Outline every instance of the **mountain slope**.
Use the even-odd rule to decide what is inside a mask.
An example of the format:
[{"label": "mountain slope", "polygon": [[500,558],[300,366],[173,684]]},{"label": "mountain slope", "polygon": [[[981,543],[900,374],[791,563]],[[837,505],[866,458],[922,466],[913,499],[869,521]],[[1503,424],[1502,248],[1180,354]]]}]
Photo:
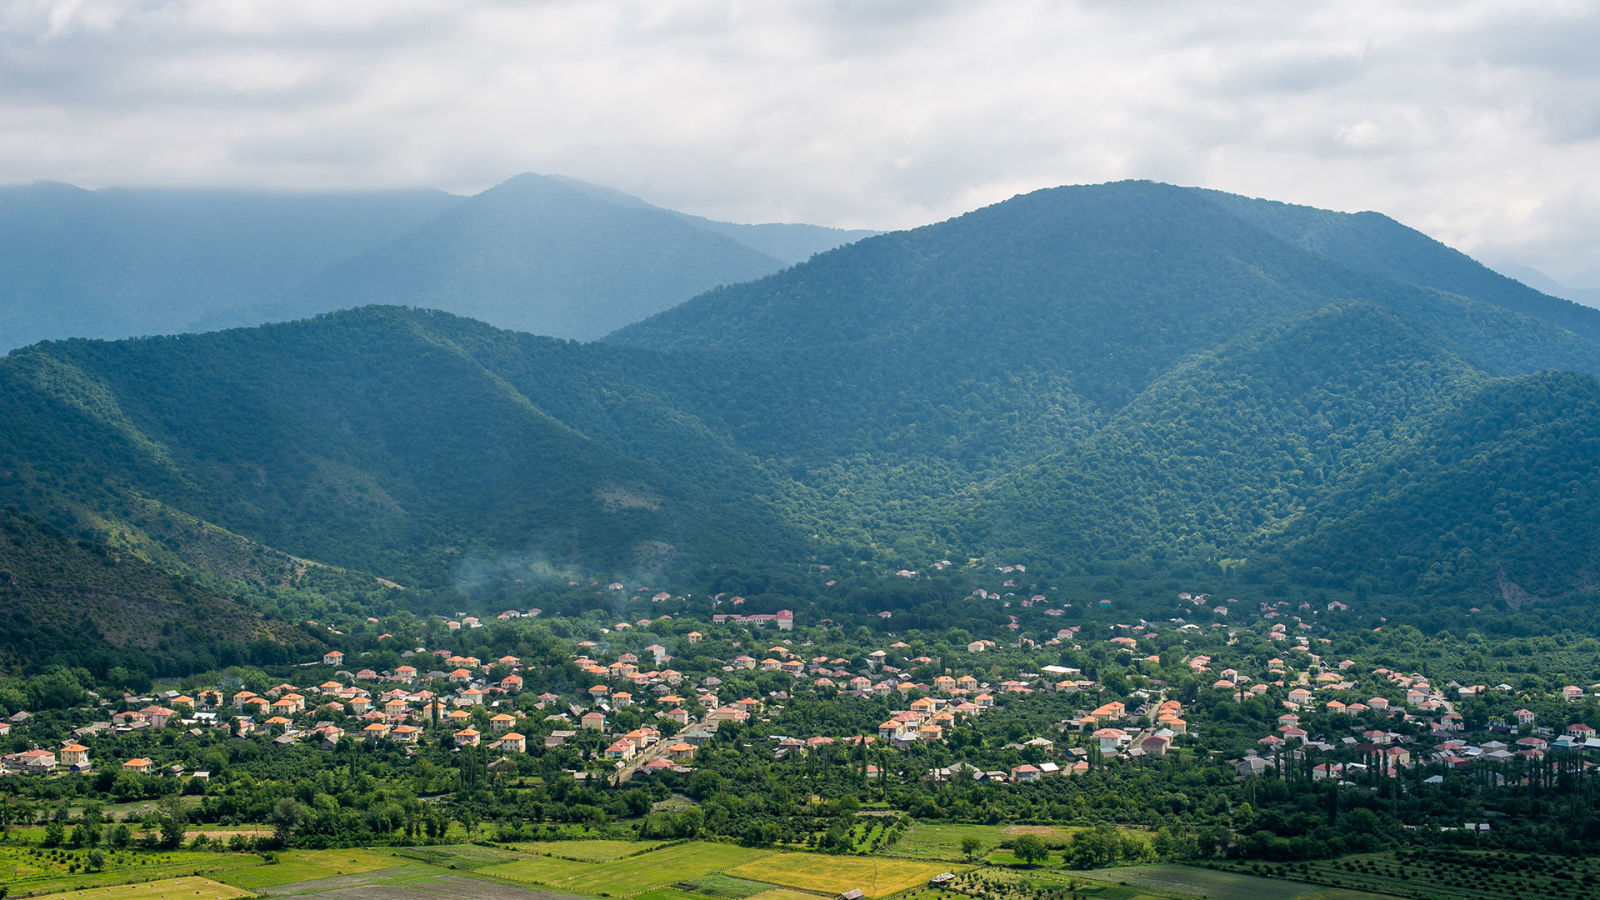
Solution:
[{"label": "mountain slope", "polygon": [[[541,409],[542,399],[480,363],[468,346],[475,341],[515,345],[529,369],[549,368],[554,378],[538,386],[561,404],[595,392],[607,375],[563,362],[568,344],[499,332],[454,316],[371,308],[305,322],[195,336],[109,343],[79,341],[39,345],[0,361],[0,421],[30,423],[0,435],[0,449],[13,466],[0,481],[0,495],[21,500],[44,485],[61,498],[56,509],[115,507],[129,494],[144,496],[289,553],[415,583],[438,584],[467,554],[518,554],[609,573],[713,561],[720,551],[742,559],[783,548],[784,528],[737,503],[738,479],[709,489],[596,441],[579,430],[600,420],[569,424]],[[674,425],[669,411],[646,410],[647,427],[662,439],[694,447],[697,437]]]},{"label": "mountain slope", "polygon": [[1364,574],[1376,590],[1479,603],[1506,579],[1543,597],[1582,598],[1594,594],[1592,527],[1576,518],[1600,486],[1587,449],[1593,374],[1540,374],[1549,367],[1600,372],[1600,347],[1574,331],[1487,299],[1367,272],[1283,239],[1200,192],[1142,182],[1037,192],[928,228],[865,239],[755,282],[716,290],[593,345],[511,333],[442,313],[377,306],[281,325],[193,337],[44,344],[0,360],[0,500],[78,533],[129,532],[127,543],[211,572],[231,565],[236,540],[426,588],[451,586],[477,571],[662,575],[706,585],[730,570],[785,569],[816,562],[917,568],[937,559],[1001,553],[1061,574],[1216,575],[1220,568],[1287,585],[1353,588]]},{"label": "mountain slope", "polygon": [[15,511],[0,509],[0,670],[36,669],[52,663],[89,667],[102,673],[112,664],[153,674],[190,672],[201,668],[290,658],[280,646],[315,646],[305,633],[266,618],[213,591],[174,575],[136,556],[92,541],[72,538],[47,525]]},{"label": "mountain slope", "polygon": [[1549,295],[1491,270],[1466,255],[1375,211],[1349,214],[1263,200],[1250,199],[1217,191],[1198,191],[1224,209],[1294,245],[1359,271],[1407,284],[1475,298],[1564,328],[1590,341],[1600,341],[1600,310]]}]

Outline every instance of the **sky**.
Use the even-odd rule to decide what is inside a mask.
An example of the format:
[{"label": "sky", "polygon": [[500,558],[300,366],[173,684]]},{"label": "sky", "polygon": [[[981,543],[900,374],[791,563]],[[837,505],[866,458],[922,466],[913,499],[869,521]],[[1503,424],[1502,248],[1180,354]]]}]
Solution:
[{"label": "sky", "polygon": [[588,2],[556,0],[6,0],[0,7],[0,184],[52,179],[84,186],[217,186],[305,191],[430,187],[471,194],[525,171],[567,175],[617,188],[663,206],[732,221],[789,221],[885,229],[927,224],[1037,188],[1141,177],[1335,209],[1381,211],[1494,265],[1531,266],[1572,287],[1600,287],[1600,17],[1600,4],[1587,0],[1317,2],[1150,0],[795,0]]}]

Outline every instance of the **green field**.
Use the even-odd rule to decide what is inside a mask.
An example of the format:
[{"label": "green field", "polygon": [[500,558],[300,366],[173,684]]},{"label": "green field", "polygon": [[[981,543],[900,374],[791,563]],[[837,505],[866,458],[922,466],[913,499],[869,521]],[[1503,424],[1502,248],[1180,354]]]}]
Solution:
[{"label": "green field", "polygon": [[587,862],[610,861],[650,851],[662,846],[664,842],[605,840],[541,841],[521,842],[509,845],[518,851]]},{"label": "green field", "polygon": [[1311,862],[1279,864],[1237,864],[1233,868],[1248,872],[1262,871],[1339,888],[1415,898],[1461,898],[1479,900],[1512,896],[1523,898],[1563,898],[1600,895],[1600,860],[1549,855],[1451,850],[1445,848],[1431,851],[1362,854]]},{"label": "green field", "polygon": [[681,883],[681,887],[700,895],[706,895],[727,900],[739,900],[771,890],[770,884],[743,879],[718,873],[714,873]]},{"label": "green field", "polygon": [[88,900],[102,898],[113,898],[117,900],[161,900],[173,897],[196,898],[200,900],[230,900],[253,896],[250,892],[196,876],[190,876],[132,885],[92,888],[48,895],[38,900]]},{"label": "green field", "polygon": [[952,868],[944,863],[870,857],[846,857],[807,853],[779,853],[727,870],[726,874],[805,890],[836,894],[858,887],[870,897],[879,897],[925,884],[929,878]]},{"label": "green field", "polygon": [[277,856],[277,862],[237,869],[216,875],[217,880],[233,886],[252,890],[286,884],[364,872],[401,865],[403,861],[390,853],[358,849],[342,850],[307,850],[287,851]]},{"label": "green field", "polygon": [[592,896],[603,894],[632,896],[729,869],[767,856],[772,852],[712,843],[687,843],[664,848],[616,862],[580,862],[550,857],[537,857],[480,869],[479,874],[520,882],[542,884],[559,890]]},{"label": "green field", "polygon": [[445,869],[465,870],[469,871],[523,859],[522,855],[510,850],[467,844],[402,848],[395,852],[402,857]]},{"label": "green field", "polygon": [[765,891],[751,896],[751,900],[818,900],[818,895],[810,893],[788,889],[779,888]]},{"label": "green field", "polygon": [[259,866],[263,860],[255,855],[199,852],[106,851],[103,870],[87,872],[89,850],[47,849],[15,845],[0,847],[0,883],[9,888],[11,896],[43,894],[152,881],[192,875],[214,875],[245,867]]},{"label": "green field", "polygon": [[979,839],[981,846],[977,858],[982,859],[1005,843],[1009,843],[1022,834],[1029,833],[1038,835],[1054,848],[1064,845],[1072,833],[1083,829],[1067,826],[1026,826],[917,824],[911,828],[894,844],[883,851],[883,855],[901,857],[959,862],[964,860],[961,847],[963,840],[969,837]]},{"label": "green field", "polygon": [[[1195,896],[1237,898],[1241,900],[1290,900],[1297,898],[1323,897],[1327,900],[1335,900],[1323,887],[1312,884],[1181,865],[1146,865],[1085,871],[1079,874],[1092,879]],[[1381,895],[1351,891],[1337,895],[1347,900],[1379,900]]]}]

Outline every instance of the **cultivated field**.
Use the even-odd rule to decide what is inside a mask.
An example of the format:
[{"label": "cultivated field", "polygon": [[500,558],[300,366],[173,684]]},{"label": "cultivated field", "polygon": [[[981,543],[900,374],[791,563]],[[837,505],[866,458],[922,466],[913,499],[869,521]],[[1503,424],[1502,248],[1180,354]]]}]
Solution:
[{"label": "cultivated field", "polygon": [[133,885],[93,888],[47,895],[38,900],[128,900],[162,900],[175,897],[194,898],[198,900],[229,900],[253,896],[250,892],[196,876],[188,876]]},{"label": "cultivated field", "polygon": [[884,855],[956,862],[963,861],[962,842],[967,838],[975,838],[981,843],[977,858],[982,859],[997,848],[1023,834],[1037,834],[1053,847],[1064,846],[1072,833],[1083,829],[1064,826],[1017,826],[938,824],[918,824],[909,829],[898,841],[883,851]]},{"label": "cultivated field", "polygon": [[340,850],[302,850],[285,852],[276,857],[277,862],[236,869],[216,876],[217,880],[236,887],[253,890],[298,882],[339,876],[398,866],[405,862],[390,853],[358,849]]},{"label": "cultivated field", "polygon": [[1314,897],[1329,900],[1380,900],[1381,895],[1351,891],[1330,894],[1326,888],[1311,884],[1180,865],[1147,865],[1085,871],[1077,874],[1097,880],[1196,896],[1245,900],[1308,900]]},{"label": "cultivated field", "polygon": [[643,842],[595,839],[591,840],[551,841],[536,841],[522,842],[510,845],[518,851],[587,862],[597,862],[615,860],[648,852],[662,846],[663,842]]},{"label": "cultivated field", "polygon": [[89,872],[89,851],[16,846],[0,847],[0,885],[5,885],[13,897],[122,885],[194,875],[214,876],[234,869],[260,865],[261,857],[245,854],[178,851],[170,852],[106,851],[103,869]]},{"label": "cultivated field", "polygon": [[1442,849],[1428,852],[1359,854],[1331,860],[1281,864],[1243,864],[1235,867],[1248,872],[1259,871],[1345,889],[1370,891],[1399,897],[1486,900],[1511,896],[1523,898],[1568,898],[1578,896],[1600,896],[1600,860],[1549,855]]},{"label": "cultivated field", "polygon": [[615,862],[585,862],[549,857],[538,857],[480,869],[481,874],[516,881],[546,885],[557,890],[593,896],[604,894],[632,896],[717,872],[723,872],[765,856],[772,852],[712,843],[687,843],[668,847]]},{"label": "cultivated field", "polygon": [[925,884],[930,877],[951,869],[944,863],[870,857],[849,857],[802,853],[779,853],[727,870],[726,874],[811,891],[836,895],[858,887],[869,897],[879,897]]}]

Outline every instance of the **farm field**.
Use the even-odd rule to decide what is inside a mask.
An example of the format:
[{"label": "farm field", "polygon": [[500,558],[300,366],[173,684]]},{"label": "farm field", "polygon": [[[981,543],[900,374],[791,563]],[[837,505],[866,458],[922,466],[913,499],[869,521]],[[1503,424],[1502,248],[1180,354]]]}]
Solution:
[{"label": "farm field", "polygon": [[972,837],[981,842],[978,858],[982,859],[1005,843],[1023,834],[1036,834],[1054,848],[1064,845],[1072,833],[1083,829],[1066,826],[1022,826],[935,824],[918,824],[909,829],[899,840],[881,853],[888,856],[956,862],[964,861],[961,844],[965,838]]},{"label": "farm field", "polygon": [[1078,874],[1096,880],[1197,896],[1237,898],[1249,900],[1307,900],[1314,897],[1320,900],[1381,900],[1385,895],[1355,891],[1339,891],[1330,893],[1328,888],[1313,884],[1179,865],[1146,865],[1084,871]]},{"label": "farm field", "polygon": [[843,857],[804,853],[779,853],[727,870],[728,875],[834,895],[859,887],[869,897],[878,897],[916,887],[934,876],[951,868],[943,862],[902,860],[877,857]]},{"label": "farm field", "polygon": [[595,839],[589,840],[555,841],[537,841],[521,842],[509,845],[518,851],[587,862],[610,861],[651,851],[663,846],[664,842],[628,841]]},{"label": "farm field", "polygon": [[235,887],[253,890],[298,882],[364,872],[402,865],[403,861],[391,853],[358,849],[339,850],[303,850],[283,852],[273,864],[261,864],[260,858],[255,858],[258,864],[219,874],[216,879]]},{"label": "farm field", "polygon": [[537,857],[480,869],[482,875],[545,885],[563,891],[593,896],[605,894],[632,896],[717,872],[722,872],[772,854],[768,851],[712,843],[687,843],[668,847],[627,859],[624,864],[591,863],[548,857]]},{"label": "farm field", "polygon": [[11,896],[35,895],[146,882],[198,874],[212,876],[235,869],[261,865],[261,857],[245,854],[178,851],[160,853],[125,851],[107,851],[101,871],[87,872],[89,851],[8,846],[0,848],[0,883],[8,887]]},{"label": "farm field", "polygon": [[47,895],[39,900],[97,900],[102,897],[111,900],[159,900],[172,897],[196,898],[196,900],[229,900],[253,896],[250,892],[196,876],[188,876],[139,884],[92,888]]},{"label": "farm field", "polygon": [[[1344,888],[1426,900],[1441,898],[1476,900],[1514,896],[1525,898],[1560,898],[1600,895],[1600,860],[1537,854],[1443,850],[1430,852],[1391,852],[1355,855],[1332,860],[1261,866],[1274,874]],[[1254,872],[1258,864],[1235,867]]]},{"label": "farm field", "polygon": [[398,856],[440,868],[470,871],[526,858],[523,854],[500,848],[466,844],[454,845],[435,845],[400,848],[395,851]]}]

